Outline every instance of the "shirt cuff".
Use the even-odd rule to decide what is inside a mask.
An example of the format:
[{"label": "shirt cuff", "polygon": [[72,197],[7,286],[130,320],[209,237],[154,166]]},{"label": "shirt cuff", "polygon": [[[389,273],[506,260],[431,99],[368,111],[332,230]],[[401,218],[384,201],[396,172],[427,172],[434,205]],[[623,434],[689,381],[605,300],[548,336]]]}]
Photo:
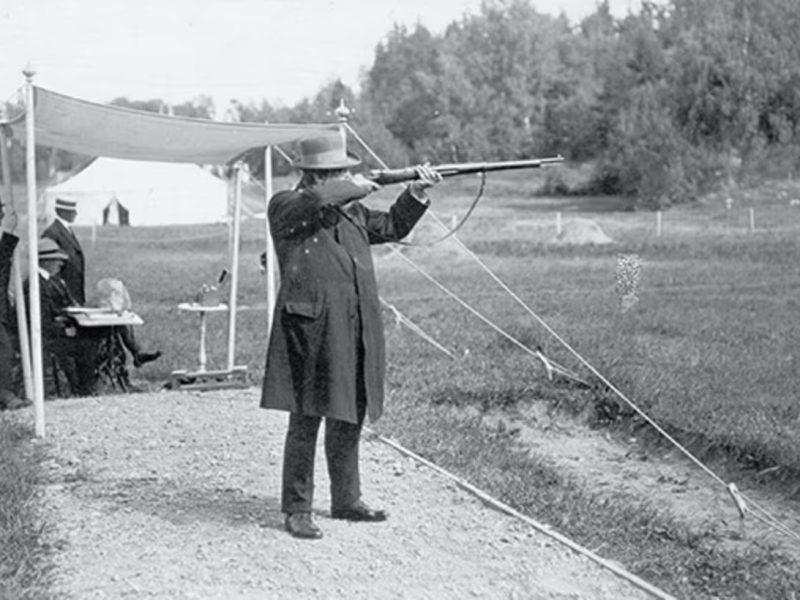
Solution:
[{"label": "shirt cuff", "polygon": [[410,196],[415,200],[421,204],[425,206],[430,206],[430,199],[427,194],[425,188],[420,188],[412,184],[408,184],[408,191]]}]

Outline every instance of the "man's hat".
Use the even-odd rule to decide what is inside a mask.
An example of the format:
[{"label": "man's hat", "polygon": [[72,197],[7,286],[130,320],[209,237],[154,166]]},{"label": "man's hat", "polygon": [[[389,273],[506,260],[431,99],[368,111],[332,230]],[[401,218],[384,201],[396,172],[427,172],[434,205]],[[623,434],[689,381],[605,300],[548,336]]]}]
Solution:
[{"label": "man's hat", "polygon": [[50,238],[40,238],[38,241],[38,254],[39,260],[68,260],[68,256],[59,246],[55,241]]},{"label": "man's hat", "polygon": [[360,164],[360,159],[354,155],[347,153],[342,135],[332,132],[327,135],[306,138],[299,141],[299,146],[301,157],[292,163],[294,167],[301,169],[321,170],[342,169],[351,167]]},{"label": "man's hat", "polygon": [[77,211],[77,205],[76,201],[60,198],[55,199],[55,209],[60,210]]}]

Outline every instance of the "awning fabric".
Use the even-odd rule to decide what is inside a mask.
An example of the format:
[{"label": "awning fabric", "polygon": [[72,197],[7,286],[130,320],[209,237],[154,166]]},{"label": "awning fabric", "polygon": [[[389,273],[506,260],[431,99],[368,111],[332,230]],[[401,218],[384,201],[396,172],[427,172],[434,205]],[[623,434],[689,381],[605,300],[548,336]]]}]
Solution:
[{"label": "awning fabric", "polygon": [[[48,146],[82,154],[135,160],[169,162],[186,162],[202,164],[225,164],[250,148],[283,144],[321,133],[338,130],[336,124],[266,124],[221,122],[165,115],[89,102],[35,87],[35,133],[37,145]],[[25,118],[23,114],[10,123],[16,138],[25,140]]]}]

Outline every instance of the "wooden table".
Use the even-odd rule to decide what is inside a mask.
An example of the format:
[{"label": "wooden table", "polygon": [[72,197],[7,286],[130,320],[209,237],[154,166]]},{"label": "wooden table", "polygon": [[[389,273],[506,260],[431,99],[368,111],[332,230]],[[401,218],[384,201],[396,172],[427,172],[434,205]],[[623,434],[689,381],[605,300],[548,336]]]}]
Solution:
[{"label": "wooden table", "polygon": [[182,303],[178,305],[178,309],[183,311],[196,313],[199,314],[200,324],[200,330],[199,365],[198,372],[202,373],[206,371],[207,358],[206,349],[206,314],[212,312],[224,312],[228,310],[228,305],[221,303],[217,305],[208,306],[193,302],[191,303]]},{"label": "wooden table", "polygon": [[247,387],[247,366],[235,366],[231,369],[207,371],[206,366],[206,315],[211,312],[224,312],[229,310],[228,305],[221,303],[217,305],[208,306],[193,302],[191,303],[182,303],[178,305],[179,310],[197,313],[200,318],[200,331],[199,370],[194,372],[183,370],[172,371],[168,385],[168,389],[201,390],[208,390],[234,387],[239,388]]},{"label": "wooden table", "polygon": [[116,312],[109,309],[88,307],[70,307],[65,310],[75,321],[78,326],[91,328],[98,327],[105,327],[135,325],[142,325],[143,321],[141,317],[131,311]]}]

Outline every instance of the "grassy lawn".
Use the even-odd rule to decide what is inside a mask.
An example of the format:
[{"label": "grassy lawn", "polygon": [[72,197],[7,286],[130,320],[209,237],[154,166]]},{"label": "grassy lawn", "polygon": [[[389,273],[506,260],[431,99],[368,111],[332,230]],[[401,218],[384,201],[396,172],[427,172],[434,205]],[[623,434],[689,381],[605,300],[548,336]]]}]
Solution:
[{"label": "grassy lawn", "polygon": [[[706,448],[723,447],[759,467],[782,465],[785,474],[800,471],[800,459],[792,445],[800,435],[800,394],[797,308],[800,283],[800,209],[767,198],[757,207],[762,221],[775,223],[775,228],[748,232],[720,203],[665,212],[661,236],[656,236],[653,213],[609,212],[609,200],[579,199],[548,201],[533,196],[533,184],[513,181],[523,194],[512,195],[508,177],[489,185],[481,205],[458,238],[528,306],[584,358],[664,427]],[[199,334],[195,316],[177,310],[178,303],[191,300],[203,283],[211,283],[228,261],[228,228],[224,224],[194,227],[129,229],[102,228],[80,231],[86,250],[90,284],[105,276],[123,278],[146,325],[136,332],[145,347],[161,347],[165,357],[139,372],[155,386],[166,381],[171,370],[195,367]],[[382,297],[462,359],[441,366],[445,373],[466,362],[469,379],[462,388],[498,375],[508,382],[542,375],[530,357],[472,315],[385,247],[375,249]],[[531,346],[541,345],[547,355],[589,377],[580,363],[453,241],[448,239],[443,244],[401,249],[432,276],[503,329]],[[242,231],[239,304],[250,308],[238,314],[236,363],[248,365],[252,383],[259,383],[265,356],[265,278],[259,272],[257,258],[263,247],[264,221],[246,221]],[[593,219],[616,243],[602,246],[560,246],[547,243],[554,235],[557,211],[565,228],[577,217]],[[642,264],[638,304],[622,313],[615,287],[616,260],[619,253],[639,255]],[[443,185],[434,198],[435,213],[448,225],[467,208],[478,182],[458,180]],[[224,368],[227,351],[227,316],[213,313],[208,320],[209,368]],[[394,360],[390,349],[390,359],[401,380],[416,379],[419,364]],[[426,217],[417,241],[438,238],[436,223]],[[370,202],[383,207],[395,192],[385,191]],[[407,331],[424,354],[436,350]],[[420,386],[419,394],[431,393],[430,387]],[[602,212],[585,212],[597,204]]]},{"label": "grassy lawn", "polygon": [[48,598],[52,572],[49,557],[50,550],[43,545],[41,536],[44,525],[38,506],[39,486],[42,482],[41,461],[43,457],[40,448],[32,444],[33,431],[19,422],[0,413],[0,598],[37,600]]},{"label": "grassy lawn", "polygon": [[[777,466],[776,476],[796,480],[800,466],[795,444],[800,437],[800,396],[797,307],[800,284],[800,208],[787,205],[792,189],[741,199],[730,212],[718,201],[664,212],[659,236],[654,213],[616,212],[614,199],[544,200],[533,195],[541,179],[510,175],[487,185],[485,198],[459,235],[469,253],[451,240],[429,247],[404,248],[403,252],[465,301],[530,348],[540,345],[548,356],[590,378],[582,364],[499,286],[468,254],[472,251],[568,344],[661,425],[702,456],[721,452],[755,469]],[[389,345],[388,414],[380,429],[417,451],[591,546],[603,538],[612,556],[655,583],[685,597],[785,597],[800,584],[795,570],[766,551],[746,557],[721,555],[648,506],[599,510],[602,502],[563,478],[551,466],[519,455],[506,433],[483,430],[462,408],[512,408],[531,398],[570,403],[570,393],[547,385],[540,364],[456,303],[387,248],[375,248],[382,296],[456,356],[448,357],[385,314]],[[136,373],[155,388],[166,382],[172,370],[196,367],[199,334],[195,316],[178,311],[177,303],[190,301],[203,283],[211,283],[228,263],[228,228],[224,225],[181,227],[79,230],[87,256],[89,284],[111,275],[126,281],[136,309],[147,323],[136,332],[144,347],[162,349],[165,356]],[[252,384],[259,384],[265,356],[265,280],[257,268],[264,241],[264,221],[252,220],[243,224],[239,303],[250,308],[239,313],[236,362],[247,365]],[[448,226],[464,212],[478,187],[477,179],[446,183],[434,192],[434,210]],[[565,229],[577,218],[591,219],[616,242],[605,246],[564,246],[550,244],[559,221]],[[642,265],[638,303],[623,313],[615,287],[617,255],[638,254]],[[227,351],[226,315],[211,314],[208,323],[209,368],[223,368]],[[633,421],[625,404],[606,397],[620,426]],[[426,218],[415,241],[434,240],[438,227]],[[369,200],[372,206],[385,206],[397,189]],[[751,232],[748,200],[755,207],[758,227]]]}]

